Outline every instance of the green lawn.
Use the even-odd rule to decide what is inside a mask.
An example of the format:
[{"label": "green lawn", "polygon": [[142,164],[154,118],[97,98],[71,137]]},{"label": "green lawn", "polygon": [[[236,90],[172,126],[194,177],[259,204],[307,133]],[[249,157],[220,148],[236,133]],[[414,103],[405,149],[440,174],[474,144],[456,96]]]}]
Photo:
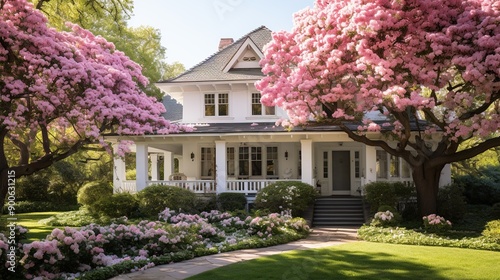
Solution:
[{"label": "green lawn", "polygon": [[43,239],[49,234],[57,227],[51,226],[42,225],[37,222],[42,219],[48,218],[57,214],[61,212],[34,212],[32,213],[28,213],[16,214],[14,217],[18,218],[17,224],[25,227],[29,230],[27,235],[28,241],[33,241]]},{"label": "green lawn", "polygon": [[430,279],[436,280],[447,279],[500,279],[500,252],[486,251],[456,248],[400,245],[364,242],[355,242],[327,248],[303,251],[295,251],[287,253],[238,263],[203,273],[190,278],[190,280],[217,279],[325,279]]}]

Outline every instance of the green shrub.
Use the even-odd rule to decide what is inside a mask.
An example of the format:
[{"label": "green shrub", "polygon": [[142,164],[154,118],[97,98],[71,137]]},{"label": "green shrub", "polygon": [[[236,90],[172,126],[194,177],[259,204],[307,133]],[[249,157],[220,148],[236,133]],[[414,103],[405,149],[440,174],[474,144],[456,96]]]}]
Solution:
[{"label": "green shrub", "polygon": [[197,213],[204,212],[209,212],[215,209],[217,209],[217,198],[216,194],[212,193],[208,194],[200,195],[197,195],[197,200],[195,204],[195,209]]},{"label": "green shrub", "polygon": [[400,224],[402,219],[401,216],[394,207],[386,205],[381,205],[378,209],[373,218],[370,224],[370,225],[375,226],[380,226],[385,227],[392,226],[396,226]]},{"label": "green shrub", "polygon": [[500,202],[500,166],[490,166],[479,169],[477,175],[466,175],[454,177],[454,183],[458,184],[464,188],[464,193],[467,203],[472,204],[484,204],[491,205]]},{"label": "green shrub", "polygon": [[314,187],[306,183],[291,181],[283,181],[271,184],[259,191],[256,197],[254,205],[258,209],[266,209],[271,212],[280,212],[287,209],[291,210],[293,216],[300,216],[314,201],[318,194]]},{"label": "green shrub", "polygon": [[217,196],[217,201],[218,207],[220,211],[231,211],[244,210],[246,206],[247,202],[247,200],[244,194],[242,193],[222,193]]},{"label": "green shrub", "polygon": [[376,212],[378,208],[382,205],[387,205],[392,207],[397,208],[399,202],[407,202],[414,194],[416,188],[412,185],[408,185],[401,182],[371,182],[365,186],[365,199],[367,203],[369,203],[372,212]]},{"label": "green shrub", "polygon": [[489,222],[488,222],[485,227],[485,229],[482,233],[483,236],[490,238],[494,240],[498,243],[500,244],[500,220],[494,220]]},{"label": "green shrub", "polygon": [[95,203],[89,206],[88,207],[92,214],[96,214],[101,217],[117,218],[125,216],[125,217],[132,218],[139,216],[139,203],[135,196],[129,193],[117,193],[99,200]]},{"label": "green shrub", "polygon": [[491,211],[491,217],[494,219],[500,219],[500,202],[498,203],[496,203],[492,206]]},{"label": "green shrub", "polygon": [[81,188],[79,190],[77,194],[77,200],[79,204],[84,205],[90,205],[94,203],[103,198],[108,197],[113,195],[113,190],[112,186],[108,183],[102,182],[91,182],[86,184]]},{"label": "green shrub", "polygon": [[50,182],[49,177],[45,174],[48,172],[42,172],[40,173],[36,173],[29,176],[24,177],[16,179],[16,201],[49,201],[49,190]]},{"label": "green shrub", "polygon": [[441,216],[445,217],[453,222],[457,222],[463,219],[466,213],[467,209],[465,198],[463,194],[463,188],[458,184],[454,183],[438,189],[438,193],[437,208],[437,214]]},{"label": "green shrub", "polygon": [[[20,201],[15,203],[14,208],[15,206],[15,213],[24,213],[37,212],[60,211],[69,211],[78,209],[78,205],[69,205],[62,203],[51,202],[31,201]],[[8,213],[8,205],[5,205],[3,209],[4,214]]]},{"label": "green shrub", "polygon": [[186,212],[196,212],[196,204],[198,200],[196,194],[188,190],[175,186],[151,185],[140,191],[137,195],[139,201],[140,213],[148,217],[155,217],[167,207],[172,210]]}]

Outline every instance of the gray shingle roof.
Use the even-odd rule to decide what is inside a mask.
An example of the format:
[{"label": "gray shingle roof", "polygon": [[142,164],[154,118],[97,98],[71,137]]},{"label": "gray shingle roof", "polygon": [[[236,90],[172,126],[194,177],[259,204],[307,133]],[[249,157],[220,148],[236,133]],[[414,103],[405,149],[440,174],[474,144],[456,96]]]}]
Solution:
[{"label": "gray shingle roof", "polygon": [[225,48],[215,53],[208,58],[177,77],[159,82],[163,83],[190,82],[205,81],[238,80],[258,79],[263,76],[259,69],[241,69],[228,71],[227,73],[223,72],[224,68],[245,41],[249,37],[260,50],[262,52],[264,45],[271,41],[271,30],[264,26],[262,26],[247,34]]}]

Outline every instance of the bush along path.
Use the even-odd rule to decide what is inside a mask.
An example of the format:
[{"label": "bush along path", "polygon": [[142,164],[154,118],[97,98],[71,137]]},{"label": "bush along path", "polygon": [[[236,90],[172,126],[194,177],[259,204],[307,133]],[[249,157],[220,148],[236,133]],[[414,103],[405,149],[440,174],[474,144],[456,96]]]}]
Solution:
[{"label": "bush along path", "polygon": [[[241,249],[271,246],[300,239],[308,235],[309,229],[305,220],[300,218],[293,218],[287,213],[278,214],[274,213],[266,216],[241,218],[217,211],[206,212],[196,215],[181,213],[177,214],[167,208],[159,216],[158,221],[142,221],[137,224],[112,224],[106,227],[94,224],[77,229],[68,227],[61,229],[55,228],[45,240],[24,244],[17,241],[15,274],[10,271],[8,237],[0,233],[0,275],[5,279],[106,279],[120,274],[148,268],[156,265],[189,259],[194,257]],[[16,238],[21,241],[26,230],[18,227]]]}]

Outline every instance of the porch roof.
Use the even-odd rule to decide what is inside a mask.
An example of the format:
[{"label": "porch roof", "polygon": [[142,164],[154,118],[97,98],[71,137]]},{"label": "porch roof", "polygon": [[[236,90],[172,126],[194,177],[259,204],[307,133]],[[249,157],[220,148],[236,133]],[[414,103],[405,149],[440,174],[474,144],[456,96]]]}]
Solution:
[{"label": "porch roof", "polygon": [[[290,131],[281,126],[277,126],[274,122],[255,122],[253,123],[217,123],[195,124],[192,126],[196,129],[191,132],[183,132],[183,134],[205,134],[203,133],[214,134],[241,133],[263,133],[270,132],[277,133],[281,132],[285,133],[294,132],[333,132],[342,131],[338,125],[323,123],[310,122],[302,126],[293,127]],[[351,122],[346,124],[349,129],[354,131],[358,129],[358,126],[362,124],[361,122]],[[416,122],[411,122],[411,131],[419,131]],[[428,124],[426,121],[419,120],[420,130]],[[383,131],[389,131],[393,129],[393,126],[383,127]],[[387,122],[386,120],[374,121],[380,125]]]}]

